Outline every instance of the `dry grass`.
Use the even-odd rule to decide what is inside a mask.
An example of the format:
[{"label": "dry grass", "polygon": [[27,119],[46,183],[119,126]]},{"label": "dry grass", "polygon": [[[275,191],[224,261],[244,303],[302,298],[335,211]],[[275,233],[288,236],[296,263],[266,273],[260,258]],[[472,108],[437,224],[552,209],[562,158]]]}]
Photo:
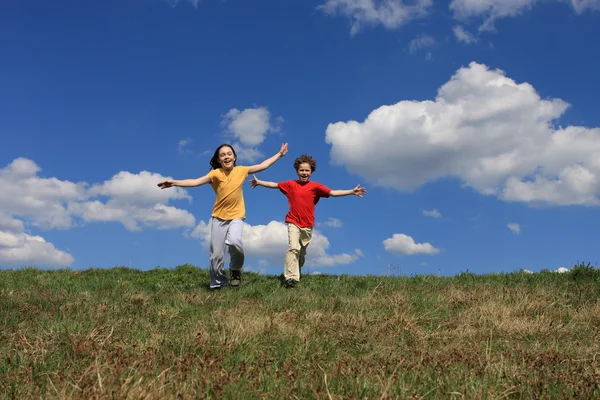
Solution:
[{"label": "dry grass", "polygon": [[160,269],[144,272],[123,269],[78,271],[39,271],[31,269],[0,272],[0,323],[0,398],[146,399],[187,398],[312,398],[335,399],[369,398],[488,398],[600,398],[600,301],[600,272],[582,267],[569,274],[503,275],[475,276],[468,274],[453,278],[420,277],[410,278],[306,276],[296,290],[284,290],[276,278],[244,273],[244,287],[214,293],[206,291],[207,272],[187,265],[173,270]]}]

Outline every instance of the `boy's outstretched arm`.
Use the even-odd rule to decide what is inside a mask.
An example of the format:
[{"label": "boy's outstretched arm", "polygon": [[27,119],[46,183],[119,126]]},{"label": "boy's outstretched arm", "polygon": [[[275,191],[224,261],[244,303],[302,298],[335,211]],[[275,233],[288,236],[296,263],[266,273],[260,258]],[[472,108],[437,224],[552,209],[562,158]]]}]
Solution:
[{"label": "boy's outstretched arm", "polygon": [[174,186],[183,187],[192,187],[201,186],[206,184],[210,182],[210,178],[206,175],[199,178],[194,179],[176,180],[166,180],[161,182],[156,185],[162,189],[169,188]]},{"label": "boy's outstretched arm", "polygon": [[253,189],[257,186],[262,186],[268,188],[277,189],[279,185],[275,182],[262,181],[258,179],[253,175],[253,179],[249,182]]},{"label": "boy's outstretched arm", "polygon": [[255,165],[249,167],[248,172],[249,174],[253,174],[264,170],[268,168],[287,153],[288,149],[288,144],[282,144],[280,151],[268,159],[259,164]]},{"label": "boy's outstretched arm", "polygon": [[351,195],[355,195],[362,198],[366,193],[366,189],[360,186],[360,184],[353,189],[347,190],[331,190],[330,195],[332,197],[338,197]]}]

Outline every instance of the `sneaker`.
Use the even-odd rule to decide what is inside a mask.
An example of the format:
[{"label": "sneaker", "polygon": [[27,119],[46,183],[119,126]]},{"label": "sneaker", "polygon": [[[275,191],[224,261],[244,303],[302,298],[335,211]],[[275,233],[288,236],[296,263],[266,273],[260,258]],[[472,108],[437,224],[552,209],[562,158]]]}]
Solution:
[{"label": "sneaker", "polygon": [[284,284],[285,288],[294,288],[296,283],[296,281],[292,279],[287,279]]},{"label": "sneaker", "polygon": [[241,271],[237,270],[231,270],[230,272],[231,278],[230,282],[231,286],[236,287],[240,285],[241,281]]}]

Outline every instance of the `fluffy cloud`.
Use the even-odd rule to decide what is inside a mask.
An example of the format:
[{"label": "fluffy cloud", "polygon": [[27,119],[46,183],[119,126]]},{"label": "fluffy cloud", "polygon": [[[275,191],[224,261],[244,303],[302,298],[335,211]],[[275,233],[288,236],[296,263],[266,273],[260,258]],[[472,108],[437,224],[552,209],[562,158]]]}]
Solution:
[{"label": "fluffy cloud", "polygon": [[190,227],[195,225],[195,218],[188,211],[169,206],[162,204],[156,204],[149,206],[140,206],[135,204],[119,202],[110,200],[106,204],[99,201],[93,201],[78,203],[74,203],[69,206],[69,210],[72,214],[80,217],[86,222],[119,222],[128,230],[133,231],[137,231],[141,230],[141,226],[148,227],[153,227],[159,229],[168,229],[182,227]]},{"label": "fluffy cloud", "polygon": [[342,15],[348,17],[352,22],[351,35],[358,33],[363,25],[381,25],[389,29],[395,29],[414,19],[426,16],[432,5],[432,0],[417,0],[408,4],[400,0],[326,0],[318,9],[329,15]]},{"label": "fluffy cloud", "polygon": [[453,31],[456,38],[459,42],[464,42],[462,43],[470,44],[474,43],[478,40],[477,39],[474,35],[467,31],[460,25],[457,25],[453,27]]},{"label": "fluffy cloud", "polygon": [[[479,30],[490,30],[494,29],[494,23],[497,19],[517,16],[531,9],[539,0],[452,0],[449,8],[453,11],[455,19],[464,20],[469,18],[478,17],[483,18],[484,21]],[[570,0],[570,3],[576,13],[580,14],[588,10],[596,10],[600,9],[600,0]],[[564,0],[559,1],[564,2]]]},{"label": "fluffy cloud", "polygon": [[427,210],[423,210],[423,215],[434,218],[441,218],[442,215],[441,214],[437,209],[434,209],[429,211]]},{"label": "fluffy cloud", "polygon": [[[272,221],[266,225],[258,225],[252,226],[244,222],[243,239],[245,253],[247,257],[266,259],[277,264],[282,264],[288,245],[287,226],[283,223],[276,221]],[[305,266],[330,266],[348,264],[353,262],[364,255],[358,248],[352,254],[344,253],[336,255],[331,255],[327,253],[330,243],[327,237],[315,229],[313,232],[313,238],[308,248]],[[200,239],[204,247],[208,250],[210,239],[210,226],[202,220],[188,236]]]},{"label": "fluffy cloud", "polygon": [[69,254],[63,251],[56,249],[53,244],[46,242],[45,239],[39,236],[34,236],[24,233],[24,226],[23,221],[16,219],[5,213],[0,213],[0,266],[6,266],[17,267],[33,265],[40,265],[54,267],[58,267],[69,266],[74,262],[74,258]]},{"label": "fluffy cloud", "polygon": [[[326,142],[332,145],[331,158],[334,164],[341,165],[379,186],[407,191],[442,178],[453,178],[485,195],[493,195],[503,200],[564,205],[577,204],[597,205],[600,186],[600,129],[572,126],[561,128],[555,126],[556,121],[570,105],[559,99],[542,99],[529,83],[517,83],[500,70],[490,70],[487,66],[472,62],[468,67],[460,68],[451,79],[440,88],[435,100],[419,101],[404,101],[376,109],[362,122],[352,121],[329,124],[326,131]],[[375,160],[370,154],[379,154]]]},{"label": "fluffy cloud", "polygon": [[[242,111],[236,109],[231,109],[223,118],[222,123],[227,126],[228,131],[244,146],[254,147],[262,143],[265,139],[267,133],[281,130],[277,125],[271,125],[270,120],[270,111],[265,107],[246,109]],[[276,120],[282,122],[281,117]]]},{"label": "fluffy cloud", "polygon": [[409,255],[424,254],[431,255],[439,253],[440,249],[436,248],[429,243],[416,243],[412,237],[404,234],[394,234],[391,238],[385,239],[383,243],[385,250],[394,253],[404,255]]},{"label": "fluffy cloud", "polygon": [[18,158],[0,170],[0,209],[8,213],[32,220],[33,225],[44,228],[69,228],[74,224],[67,210],[67,206],[69,202],[82,200],[86,198],[86,184],[59,180],[55,178],[45,178],[37,176],[40,169],[33,161],[23,158]]},{"label": "fluffy cloud", "polygon": [[260,107],[258,108],[252,108],[241,111],[237,109],[231,109],[223,116],[222,123],[226,128],[228,133],[231,134],[236,141],[233,145],[239,159],[246,160],[253,162],[263,155],[256,147],[264,141],[268,132],[280,132],[280,126],[284,121],[282,117],[277,117],[274,124],[271,123],[271,116],[267,107]]},{"label": "fluffy cloud", "polygon": [[146,171],[135,174],[125,171],[121,171],[105,182],[91,186],[88,191],[88,195],[93,197],[100,196],[108,197],[117,203],[121,203],[145,205],[152,205],[157,203],[164,204],[173,199],[186,199],[191,201],[191,198],[185,189],[177,187],[166,190],[161,190],[157,188],[157,183],[168,178],[159,174]]},{"label": "fluffy cloud", "polygon": [[73,203],[69,207],[69,212],[82,218],[85,222],[112,221],[122,223],[125,228],[132,231],[140,230],[142,226],[163,229],[182,227],[190,227],[195,225],[195,218],[187,211],[166,205],[171,200],[185,199],[191,202],[191,196],[182,188],[171,188],[164,190],[157,188],[156,184],[167,178],[159,174],[143,171],[137,174],[121,171],[105,182],[93,185],[87,192],[90,197],[104,197],[109,198],[105,203],[99,200]]},{"label": "fluffy cloud", "polygon": [[512,232],[516,234],[520,234],[520,225],[516,223],[511,223],[507,224],[507,226]]},{"label": "fluffy cloud", "polygon": [[33,160],[18,158],[0,170],[0,211],[0,265],[20,265],[35,264],[51,266],[64,266],[73,263],[72,256],[55,248],[43,238],[25,233],[25,227],[29,225],[44,229],[66,229],[83,222],[108,221],[121,222],[128,230],[139,230],[143,226],[164,229],[180,227],[191,227],[195,225],[195,219],[190,213],[166,204],[171,200],[183,199],[192,200],[184,189],[178,188],[161,190],[155,185],[166,178],[161,175],[143,171],[137,174],[122,171],[103,183],[91,185],[85,182],[75,183],[54,178],[39,177],[40,168]]}]

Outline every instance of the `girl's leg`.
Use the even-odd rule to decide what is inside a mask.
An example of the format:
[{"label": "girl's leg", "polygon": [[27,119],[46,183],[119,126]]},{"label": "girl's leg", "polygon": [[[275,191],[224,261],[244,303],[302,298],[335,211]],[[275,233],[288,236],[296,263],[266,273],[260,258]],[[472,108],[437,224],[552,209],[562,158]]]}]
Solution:
[{"label": "girl's leg", "polygon": [[229,249],[230,259],[230,263],[229,267],[231,271],[241,271],[242,269],[245,257],[244,253],[242,236],[243,236],[243,219],[235,219],[230,222],[226,242],[225,242]]},{"label": "girl's leg", "polygon": [[290,280],[299,281],[300,277],[299,268],[299,259],[301,247],[300,240],[300,228],[294,224],[289,223],[287,224],[288,230],[288,239],[289,247],[285,255],[284,272],[284,277],[286,281]]},{"label": "girl's leg", "polygon": [[227,232],[230,221],[225,221],[212,217],[211,222],[210,257],[210,288],[215,288],[228,285],[228,282],[224,267],[224,262]]}]

